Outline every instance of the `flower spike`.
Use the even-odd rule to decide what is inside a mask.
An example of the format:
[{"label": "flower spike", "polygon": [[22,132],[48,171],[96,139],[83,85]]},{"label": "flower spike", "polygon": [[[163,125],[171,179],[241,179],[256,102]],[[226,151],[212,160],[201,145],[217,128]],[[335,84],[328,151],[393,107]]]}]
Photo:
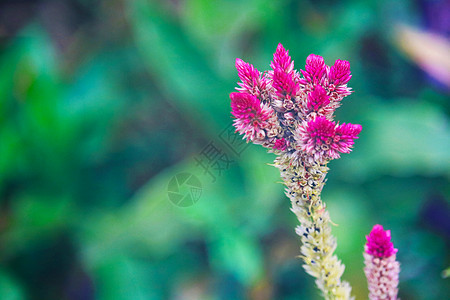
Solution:
[{"label": "flower spike", "polygon": [[274,119],[274,112],[272,108],[260,102],[257,97],[246,93],[239,93],[235,92],[230,94],[232,113],[235,118],[234,123],[237,132],[244,135],[244,138],[258,144],[266,142],[267,146],[271,146],[273,143],[265,141],[268,137],[277,135],[278,131],[279,131],[276,123]]},{"label": "flower spike", "polygon": [[377,224],[373,228],[367,238],[364,255],[365,261],[365,266],[364,270],[368,283],[370,300],[379,300],[384,299],[393,300],[397,300],[400,266],[396,258],[397,249],[395,249],[391,240],[390,230],[384,230],[382,226]]},{"label": "flower spike", "polygon": [[334,65],[330,68],[329,76],[330,82],[336,85],[341,85],[345,84],[351,79],[350,64],[348,61],[337,59],[339,60],[336,60]]},{"label": "flower spike", "polygon": [[351,149],[354,144],[354,140],[359,138],[358,135],[362,130],[362,126],[358,124],[354,125],[349,123],[344,123],[336,127],[336,134],[334,139],[333,148],[342,153],[350,153]]},{"label": "flower spike", "polygon": [[273,86],[275,89],[276,93],[280,98],[287,97],[292,98],[290,97],[295,97],[296,94],[299,89],[299,88],[298,84],[294,81],[293,75],[286,73],[280,69],[276,69],[274,72],[273,77]]},{"label": "flower spike", "polygon": [[305,71],[301,70],[301,71],[305,78],[307,82],[316,84],[321,82],[327,72],[327,68],[328,68],[325,64],[323,57],[314,54],[310,54],[307,58],[306,60]]},{"label": "flower spike", "polygon": [[238,75],[241,80],[241,82],[237,84],[241,87],[236,89],[239,91],[244,92],[254,95],[258,96],[261,90],[264,90],[266,87],[266,82],[264,78],[261,78],[261,74],[253,65],[249,64],[238,58],[237,57],[235,65],[238,71]]},{"label": "flower spike", "polygon": [[245,93],[239,93],[235,92],[230,94],[232,111],[233,116],[237,118],[244,119],[249,119],[254,118],[260,115],[261,111],[261,105],[259,100],[255,96]]},{"label": "flower spike", "polygon": [[313,111],[317,112],[322,108],[326,107],[330,102],[329,97],[326,91],[322,86],[318,85],[317,84],[314,88],[314,90],[309,93],[307,97],[307,107],[309,111]]},{"label": "flower spike", "polygon": [[340,158],[340,153],[349,153],[354,142],[362,128],[360,125],[346,124],[338,125],[324,117],[320,116],[307,122],[300,126],[297,132],[297,141],[300,149],[308,156],[310,156],[309,160],[312,161],[324,162],[328,160]]},{"label": "flower spike", "polygon": [[285,48],[280,43],[273,56],[273,60],[270,65],[272,69],[262,74],[251,65],[238,59],[236,65],[241,82],[237,92],[230,95],[232,112],[235,129],[249,141],[261,145],[277,155],[274,164],[280,171],[286,190],[286,194],[291,201],[292,209],[301,224],[296,231],[302,240],[301,253],[304,260],[304,268],[306,272],[316,278],[316,284],[326,299],[352,299],[350,284],[340,279],[345,267],[334,253],[337,245],[335,239],[331,234],[331,220],[320,195],[325,183],[325,177],[328,171],[327,162],[340,157],[340,153],[349,153],[363,127],[347,123],[339,124],[333,121],[333,115],[336,108],[340,106],[342,99],[351,93],[346,84],[351,77],[348,62],[338,60],[330,69],[325,63],[323,57],[312,54],[307,57],[305,70],[300,73],[294,69],[294,63]]},{"label": "flower spike", "polygon": [[273,56],[273,60],[271,63],[271,67],[274,71],[278,69],[283,71],[286,73],[290,73],[293,71],[294,67],[294,63],[289,55],[289,52],[285,49],[281,43],[277,47],[276,51]]}]

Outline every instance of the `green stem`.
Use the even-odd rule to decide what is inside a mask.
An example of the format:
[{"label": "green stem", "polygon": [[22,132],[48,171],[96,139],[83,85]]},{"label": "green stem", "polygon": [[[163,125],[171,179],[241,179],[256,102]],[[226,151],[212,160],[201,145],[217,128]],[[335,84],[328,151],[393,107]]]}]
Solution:
[{"label": "green stem", "polygon": [[326,164],[321,165],[316,163],[308,165],[300,160],[293,160],[287,155],[283,154],[275,160],[275,166],[280,169],[281,176],[286,186],[286,195],[291,199],[292,209],[300,223],[295,232],[301,237],[302,244],[301,249],[301,256],[305,263],[303,266],[307,273],[316,278],[316,285],[322,292],[325,299],[351,299],[351,288],[348,282],[342,281],[340,279],[344,271],[345,267],[334,253],[337,246],[336,239],[331,233],[331,221],[326,206],[322,201],[320,195],[325,182],[325,178],[328,171]]}]

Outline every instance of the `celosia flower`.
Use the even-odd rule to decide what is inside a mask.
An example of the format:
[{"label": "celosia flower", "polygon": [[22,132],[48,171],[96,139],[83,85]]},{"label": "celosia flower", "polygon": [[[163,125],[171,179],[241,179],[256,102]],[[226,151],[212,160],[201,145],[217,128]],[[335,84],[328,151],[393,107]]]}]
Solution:
[{"label": "celosia flower", "polygon": [[238,91],[245,92],[258,96],[261,90],[264,90],[266,87],[266,79],[261,77],[261,73],[252,65],[243,61],[237,57],[235,65],[238,71],[238,75],[241,80],[238,84],[241,88],[237,88]]},{"label": "celosia flower", "polygon": [[[346,84],[351,77],[349,62],[342,60],[337,60],[331,68],[325,64],[323,57],[313,54],[309,55],[306,60],[305,71],[301,70],[302,76],[294,70],[294,63],[285,48],[280,43],[273,56],[273,60],[270,65],[273,70],[265,73],[259,72],[254,66],[236,58],[236,67],[241,81],[237,90],[244,95],[232,94],[232,113],[236,118],[234,123],[237,129],[245,138],[270,149],[285,151],[290,154],[296,159],[304,153],[309,163],[315,161],[323,163],[340,157],[340,153],[349,153],[361,129],[359,125],[346,124],[338,125],[332,122],[334,110],[340,106],[340,101],[351,92]],[[287,147],[280,148],[279,143],[274,149],[275,141],[285,139]],[[270,125],[266,122],[270,118]]]},{"label": "celosia flower", "polygon": [[301,150],[310,155],[314,155],[316,160],[324,156],[324,152],[325,152],[331,149],[330,147],[333,142],[333,139],[335,135],[335,123],[329,120],[324,117],[317,117],[299,128],[301,130],[299,131],[301,138]]},{"label": "celosia flower", "polygon": [[301,71],[303,75],[306,80],[305,83],[311,83],[316,84],[322,81],[327,72],[327,66],[325,65],[323,57],[314,54],[310,54],[307,58],[306,60],[305,71],[301,70]]},{"label": "celosia flower", "polygon": [[340,125],[333,122],[333,114],[343,98],[351,93],[346,84],[351,77],[348,62],[339,60],[330,68],[325,63],[321,56],[310,54],[306,60],[305,70],[300,73],[294,70],[294,63],[285,48],[279,44],[273,56],[273,60],[269,66],[273,69],[262,74],[251,65],[237,58],[236,65],[240,79],[238,92],[230,94],[234,125],[239,133],[252,142],[264,146],[277,155],[274,165],[280,169],[282,179],[286,187],[286,195],[291,199],[292,209],[301,223],[298,232],[302,240],[301,252],[305,263],[304,267],[307,272],[316,278],[316,284],[326,299],[351,299],[351,286],[340,279],[345,267],[333,253],[337,244],[331,233],[331,221],[320,196],[328,169],[326,165],[332,159],[339,158],[340,153],[349,153],[362,126],[344,123]]},{"label": "celosia flower", "polygon": [[293,70],[294,66],[294,62],[292,61],[288,51],[283,47],[281,43],[277,46],[277,47],[276,51],[273,56],[273,60],[270,65],[271,67],[274,71],[278,69],[283,71],[286,73],[291,73]]},{"label": "celosia flower", "polygon": [[330,103],[329,98],[326,91],[322,86],[318,85],[316,85],[313,90],[313,91],[309,92],[307,98],[307,105],[308,111],[313,111],[318,112],[320,109],[325,107]]},{"label": "celosia flower", "polygon": [[364,254],[365,262],[364,272],[368,281],[369,293],[369,300],[379,300],[384,299],[393,300],[397,299],[400,266],[396,258],[397,249],[395,249],[391,240],[390,230],[385,231],[381,225],[375,225],[370,233],[367,237],[367,241]]},{"label": "celosia flower", "polygon": [[398,250],[394,248],[393,244],[391,241],[391,234],[390,230],[384,230],[382,225],[377,224],[373,228],[369,235],[366,236],[367,242],[365,246],[365,251],[369,254],[378,257],[382,258],[388,257],[398,252]]},{"label": "celosia flower", "polygon": [[362,125],[356,124],[344,123],[336,127],[335,136],[333,142],[332,148],[342,153],[349,153],[354,143],[354,140],[358,138],[358,134],[362,131]]},{"label": "celosia flower", "polygon": [[319,116],[303,124],[297,131],[298,140],[300,149],[310,156],[313,161],[317,161],[322,163],[328,160],[339,158],[340,156],[339,152],[344,153],[349,153],[354,142],[362,127],[359,125],[347,124],[337,125],[325,117]]},{"label": "celosia flower", "polygon": [[257,97],[246,93],[239,93],[235,92],[230,94],[231,101],[232,115],[239,119],[247,119],[254,118],[261,113],[261,104]]},{"label": "celosia flower", "polygon": [[298,84],[296,83],[294,79],[293,74],[287,73],[280,69],[275,69],[273,73],[273,86],[275,89],[277,96],[281,98],[286,97],[290,99],[290,98],[294,97],[297,92],[299,88]]},{"label": "celosia flower", "polygon": [[336,60],[333,66],[331,66],[329,73],[329,77],[330,83],[334,84],[335,85],[341,85],[345,84],[351,79],[350,64],[348,61],[337,59],[339,60]]},{"label": "celosia flower", "polygon": [[231,101],[232,113],[235,118],[234,125],[239,133],[244,135],[247,140],[260,140],[265,138],[266,134],[264,130],[269,124],[268,120],[274,115],[273,109],[264,104],[261,104],[257,97],[246,93],[239,93],[235,92],[230,94]]}]

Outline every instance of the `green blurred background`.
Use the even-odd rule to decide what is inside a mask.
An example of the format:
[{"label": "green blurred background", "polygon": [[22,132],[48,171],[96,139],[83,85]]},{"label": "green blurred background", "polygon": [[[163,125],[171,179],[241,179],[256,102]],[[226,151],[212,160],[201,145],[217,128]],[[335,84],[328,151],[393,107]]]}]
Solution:
[{"label": "green blurred background", "polygon": [[[303,68],[307,54],[321,54],[329,65],[339,58],[351,62],[353,77],[349,84],[355,91],[337,112],[337,121],[363,124],[363,130],[353,152],[332,163],[323,196],[335,224],[333,231],[338,240],[337,253],[347,267],[343,278],[351,282],[356,299],[367,299],[362,253],[366,235],[376,222],[391,230],[401,266],[400,298],[405,299],[450,299],[449,279],[444,279],[441,272],[449,266],[450,216],[450,153],[449,102],[448,67],[440,78],[424,71],[421,57],[440,50],[416,37],[403,43],[404,32],[397,26],[405,24],[449,40],[449,9],[447,1],[330,1],[285,1],[259,0],[243,1],[173,0],[169,1],[121,0],[69,0],[61,1],[1,1],[0,6],[0,300],[103,299],[321,299],[312,279],[303,271],[298,255],[300,242],[294,232],[296,220],[283,193],[278,171],[269,165],[275,157],[257,145],[231,149],[229,93],[235,88],[238,79],[234,64],[236,56],[254,64],[260,70],[266,70],[279,41],[289,50],[297,69]],[[185,173],[197,178],[202,188],[191,190],[184,184],[180,194],[194,192],[195,203],[185,208],[169,201],[172,178],[182,179]],[[220,153],[223,169],[202,167],[199,162],[213,145]],[[426,45],[426,51],[416,51],[416,43]]]}]

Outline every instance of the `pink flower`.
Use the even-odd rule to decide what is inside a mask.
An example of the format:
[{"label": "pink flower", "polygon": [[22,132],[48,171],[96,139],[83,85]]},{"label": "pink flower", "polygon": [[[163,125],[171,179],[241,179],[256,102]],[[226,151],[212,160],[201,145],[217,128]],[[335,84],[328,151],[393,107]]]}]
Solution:
[{"label": "pink flower", "polygon": [[239,93],[235,92],[230,94],[232,114],[235,118],[234,125],[240,134],[244,134],[245,139],[254,141],[256,139],[261,140],[265,138],[266,134],[264,130],[269,124],[268,121],[274,114],[273,109],[261,103],[256,96],[245,93]]},{"label": "pink flower", "polygon": [[254,118],[261,113],[261,107],[260,102],[257,97],[246,93],[239,93],[235,92],[230,94],[232,113],[234,117],[242,119],[247,119]]},{"label": "pink flower", "polygon": [[292,61],[288,51],[284,49],[284,48],[280,42],[277,47],[276,51],[273,56],[273,60],[271,63],[271,67],[274,71],[278,69],[283,71],[286,73],[291,73],[293,70],[294,66],[294,62]]},{"label": "pink flower", "polygon": [[242,82],[237,84],[241,87],[236,89],[239,91],[246,92],[255,95],[259,95],[259,91],[266,89],[266,83],[265,79],[261,78],[261,74],[253,65],[249,64],[238,58],[237,58],[235,62],[238,73],[238,75]]},{"label": "pink flower", "polygon": [[389,257],[397,252],[398,250],[394,248],[393,244],[391,241],[391,235],[390,230],[384,230],[382,225],[377,224],[373,228],[369,235],[367,237],[366,235],[367,243],[365,246],[365,251],[369,254],[374,256],[383,258],[384,257]]},{"label": "pink flower", "polygon": [[332,147],[333,141],[335,134],[335,123],[323,117],[317,117],[300,126],[297,132],[299,137],[300,149],[313,158],[313,160],[321,162],[333,158],[338,158],[339,154]]},{"label": "pink flower", "polygon": [[329,98],[326,91],[322,86],[318,85],[316,85],[313,91],[309,92],[307,98],[307,105],[308,111],[313,111],[317,112],[322,108],[326,106],[330,103]]},{"label": "pink flower", "polygon": [[337,60],[332,67],[326,65],[323,57],[311,53],[306,60],[305,69],[300,72],[294,70],[294,63],[289,54],[282,44],[278,44],[270,65],[272,70],[263,73],[259,71],[252,65],[236,58],[236,66],[240,80],[237,90],[241,92],[230,94],[232,114],[235,118],[234,123],[237,132],[241,133],[245,138],[270,149],[283,150],[289,149],[294,150],[291,154],[300,159],[305,158],[309,164],[313,162],[325,163],[332,159],[340,158],[340,153],[349,153],[361,130],[361,125],[345,124],[339,125],[332,121],[334,112],[340,105],[343,98],[351,93],[351,89],[346,84],[351,77],[349,62],[342,60]]},{"label": "pink flower", "polygon": [[329,79],[330,83],[332,83],[336,85],[341,85],[345,84],[350,80],[352,76],[350,70],[350,64],[348,61],[337,59],[339,60],[336,60],[333,66],[331,66],[329,73]]},{"label": "pink flower", "polygon": [[297,92],[299,89],[299,85],[294,81],[293,74],[291,73],[287,73],[280,69],[275,69],[274,73],[273,74],[273,84],[272,84],[275,89],[277,96],[281,98],[286,97],[294,97]]},{"label": "pink flower", "polygon": [[285,151],[287,147],[287,144],[285,139],[283,138],[279,139],[277,139],[274,144],[273,149],[282,150],[280,151]]},{"label": "pink flower", "polygon": [[323,57],[314,54],[310,54],[307,58],[306,60],[305,71],[301,70],[301,71],[307,82],[316,84],[321,82],[321,81],[325,76],[327,72],[327,66],[325,65]]},{"label": "pink flower", "polygon": [[336,127],[334,142],[332,148],[342,153],[350,153],[351,149],[354,144],[354,140],[358,138],[358,134],[362,131],[362,126],[358,124],[344,123]]},{"label": "pink flower", "polygon": [[324,117],[320,116],[303,124],[297,131],[297,139],[300,149],[310,156],[314,160],[321,162],[328,160],[340,158],[340,153],[349,153],[354,142],[354,140],[362,129],[361,125],[345,124],[338,126],[333,122]]},{"label": "pink flower", "polygon": [[368,282],[369,294],[369,300],[379,300],[384,299],[393,300],[397,299],[399,278],[400,266],[398,261],[396,261],[396,255],[397,249],[395,249],[391,241],[391,235],[389,230],[385,231],[381,225],[375,225],[367,238],[367,242],[365,246],[365,252],[363,253],[365,260],[365,266],[364,271]]}]

